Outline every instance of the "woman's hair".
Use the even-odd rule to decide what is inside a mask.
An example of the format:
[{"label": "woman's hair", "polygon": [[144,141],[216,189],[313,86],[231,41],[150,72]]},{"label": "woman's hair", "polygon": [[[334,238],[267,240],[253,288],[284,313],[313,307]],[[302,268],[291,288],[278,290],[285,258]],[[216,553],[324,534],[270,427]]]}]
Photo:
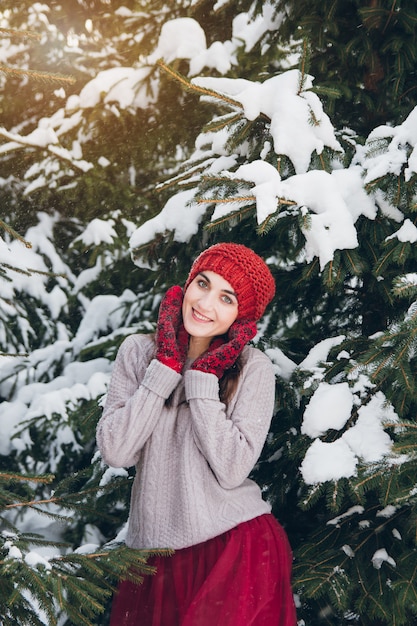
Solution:
[{"label": "woman's hair", "polygon": [[219,381],[219,395],[221,402],[227,405],[230,402],[236,391],[240,374],[242,369],[242,359],[240,354],[232,367],[224,372],[224,374]]}]

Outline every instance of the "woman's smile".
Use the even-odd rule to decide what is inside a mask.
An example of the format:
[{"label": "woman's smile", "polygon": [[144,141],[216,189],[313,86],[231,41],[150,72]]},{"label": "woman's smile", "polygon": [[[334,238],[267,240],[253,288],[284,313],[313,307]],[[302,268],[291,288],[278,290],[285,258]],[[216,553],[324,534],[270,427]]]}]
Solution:
[{"label": "woman's smile", "polygon": [[207,322],[211,322],[212,320],[198,312],[197,310],[193,308],[192,311],[193,317],[198,321],[200,321],[204,323]]}]

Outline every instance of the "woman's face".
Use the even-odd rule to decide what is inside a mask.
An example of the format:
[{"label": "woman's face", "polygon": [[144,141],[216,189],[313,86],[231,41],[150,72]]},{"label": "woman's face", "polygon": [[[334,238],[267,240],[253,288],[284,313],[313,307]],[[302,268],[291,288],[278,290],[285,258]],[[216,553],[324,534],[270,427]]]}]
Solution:
[{"label": "woman's face", "polygon": [[182,309],[184,326],[191,337],[208,339],[225,334],[238,315],[238,304],[237,297],[230,283],[218,274],[211,271],[201,271],[192,281],[185,292]]}]

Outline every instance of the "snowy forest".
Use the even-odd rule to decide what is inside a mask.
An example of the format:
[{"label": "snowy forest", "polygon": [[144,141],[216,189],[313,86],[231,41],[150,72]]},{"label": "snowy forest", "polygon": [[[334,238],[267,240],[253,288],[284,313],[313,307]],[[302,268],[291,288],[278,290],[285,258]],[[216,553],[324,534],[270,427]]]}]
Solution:
[{"label": "snowy forest", "polygon": [[271,358],[276,374],[276,408],[268,439],[253,475],[287,533],[294,553],[293,583],[299,626],[396,626],[417,624],[417,247],[417,5],[411,0],[179,0],[173,3],[160,0],[3,0],[0,5],[0,573],[0,623],[4,625],[107,625],[114,586],[136,564],[143,576],[151,575],[146,552],[129,550],[123,545],[133,468],[115,469],[105,465],[96,449],[95,434],[117,349],[128,334],[154,331],[159,303],[167,288],[185,281],[192,259],[209,244],[229,240],[246,244],[267,260],[278,289],[253,342]]}]

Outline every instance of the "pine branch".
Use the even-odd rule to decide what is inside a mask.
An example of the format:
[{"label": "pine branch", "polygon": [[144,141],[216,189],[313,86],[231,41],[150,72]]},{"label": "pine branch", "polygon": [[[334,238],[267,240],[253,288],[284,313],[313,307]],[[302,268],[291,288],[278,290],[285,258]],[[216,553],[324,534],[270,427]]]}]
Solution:
[{"label": "pine branch", "polygon": [[253,205],[237,209],[235,211],[231,211],[228,215],[221,217],[206,224],[204,228],[207,231],[213,231],[219,228],[223,225],[230,222],[232,220],[237,218],[242,219],[245,214],[253,211]]},{"label": "pine branch", "polygon": [[298,89],[297,94],[299,97],[304,89],[304,87],[308,71],[308,68],[310,64],[311,53],[310,46],[305,38],[302,45],[302,53],[299,66],[299,76],[300,76]]},{"label": "pine branch", "polygon": [[277,214],[279,207],[278,207],[276,212],[267,216],[263,221],[258,227],[256,232],[260,235],[264,235],[271,231],[274,226],[275,226],[277,221],[279,218],[279,214]]},{"label": "pine branch", "polygon": [[2,34],[7,35],[12,37],[32,39],[40,41],[42,37],[41,35],[32,31],[23,30],[19,30],[7,28],[0,27],[0,35]]},{"label": "pine branch", "polygon": [[237,203],[237,204],[249,202],[253,202],[256,200],[255,196],[237,196],[239,197],[225,198],[197,198],[196,200],[197,204],[212,204],[210,203],[220,204]]},{"label": "pine branch", "polygon": [[24,244],[26,248],[32,248],[32,244],[28,241],[26,240],[16,231],[9,225],[1,219],[0,220],[0,227],[2,228],[7,232],[14,238],[20,241]]},{"label": "pine branch", "polygon": [[12,482],[33,482],[39,484],[50,484],[55,478],[55,476],[51,474],[47,475],[34,475],[28,474],[24,475],[12,472],[0,472],[0,482],[8,483]]},{"label": "pine branch", "polygon": [[363,263],[359,256],[355,250],[343,250],[344,254],[343,256],[347,259],[350,271],[356,276],[360,276],[364,270]]},{"label": "pine branch", "polygon": [[18,68],[14,68],[0,64],[0,71],[8,76],[15,78],[18,77],[25,77],[44,83],[55,83],[72,84],[76,83],[75,78],[58,74],[36,70],[27,70]]},{"label": "pine branch", "polygon": [[395,247],[392,247],[384,256],[380,258],[378,265],[375,267],[374,272],[377,276],[381,275],[388,264],[390,260],[390,259],[395,253]]},{"label": "pine branch", "polygon": [[218,220],[214,220],[208,223],[204,226],[204,230],[211,233],[221,232],[225,231],[227,226],[231,227],[230,226],[231,220],[235,225],[236,221],[240,222],[244,219],[243,214],[245,213],[249,213],[249,208],[244,211],[238,211],[232,212],[225,218],[219,218]]},{"label": "pine branch", "polygon": [[51,272],[49,271],[44,271],[32,268],[27,268],[28,272],[31,274],[35,274],[44,276],[52,278],[61,278],[68,279],[68,278],[67,274]]},{"label": "pine branch", "polygon": [[7,263],[0,263],[1,267],[7,269],[5,270],[13,271],[19,274],[26,276],[30,276],[30,272],[29,270],[25,270],[22,268],[18,268],[20,267],[13,266]]},{"label": "pine branch", "polygon": [[[24,557],[29,546],[25,547],[26,543],[31,541],[31,536],[22,536],[9,537],[7,548],[15,547],[21,554],[21,558],[8,556],[0,561],[0,580],[2,584],[2,595],[0,599],[0,613],[3,618],[10,617],[10,623],[18,623],[22,625],[38,624],[36,606],[27,605],[26,595],[28,591],[48,617],[48,625],[56,625],[62,611],[73,624],[79,626],[83,624],[90,626],[95,619],[104,612],[108,600],[115,590],[115,583],[119,580],[129,580],[140,585],[145,575],[155,574],[155,567],[148,564],[149,557],[153,555],[168,557],[174,553],[170,549],[151,550],[134,550],[115,544],[94,553],[70,553],[43,559],[38,564]],[[8,580],[19,580],[19,585],[9,585]]]},{"label": "pine branch", "polygon": [[197,175],[205,170],[206,165],[207,164],[203,163],[191,168],[185,172],[171,178],[167,181],[163,183],[157,185],[156,188],[159,191],[164,191],[182,183],[193,176],[197,174]]},{"label": "pine branch", "polygon": [[[155,567],[148,563],[149,557],[155,554],[168,557],[174,553],[169,548],[156,550],[132,550],[121,544],[114,542],[88,553],[81,551],[69,552],[69,545],[62,542],[52,541],[33,533],[22,533],[4,517],[4,530],[0,539],[0,585],[2,589],[0,600],[0,614],[8,623],[26,625],[41,624],[37,616],[39,609],[45,613],[48,625],[57,625],[62,612],[75,626],[92,625],[103,612],[118,580],[125,579],[140,584],[144,576],[155,574]],[[33,510],[57,519],[56,515],[40,508],[53,504],[82,511],[82,501],[92,496],[97,507],[95,495],[111,489],[110,483],[102,487],[99,477],[91,478],[91,466],[66,478],[58,484],[54,493],[50,498],[29,498],[16,502],[18,495],[0,488],[0,508],[10,510],[17,507],[29,507]],[[36,475],[24,476],[11,472],[1,472],[0,484],[27,483],[50,484],[54,477],[50,475],[40,476]],[[35,547],[54,548],[54,556],[44,557],[36,553]],[[33,606],[27,604],[28,593],[35,602]],[[32,487],[28,488],[26,492],[32,493]]]},{"label": "pine branch", "polygon": [[200,95],[201,96],[206,96],[211,97],[231,106],[236,107],[242,110],[244,109],[243,105],[237,101],[213,90],[196,85],[190,81],[184,76],[167,65],[165,63],[161,58],[156,64],[168,74],[182,85],[186,90]]},{"label": "pine branch", "polygon": [[217,132],[240,121],[241,119],[241,113],[231,113],[228,115],[220,118],[216,118],[210,122],[204,127],[203,132]]}]

